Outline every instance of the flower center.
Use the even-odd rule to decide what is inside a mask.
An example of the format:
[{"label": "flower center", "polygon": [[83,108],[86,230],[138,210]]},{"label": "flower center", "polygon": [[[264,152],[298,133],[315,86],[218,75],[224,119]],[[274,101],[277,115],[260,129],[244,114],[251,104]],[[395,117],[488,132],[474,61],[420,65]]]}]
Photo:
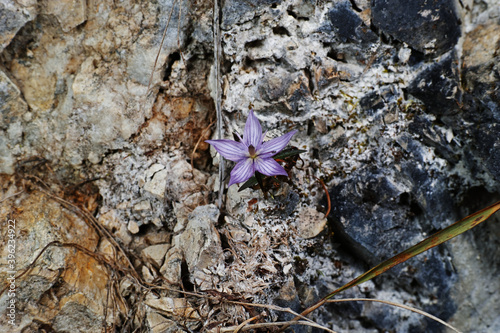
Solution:
[{"label": "flower center", "polygon": [[256,150],[254,146],[252,145],[251,144],[248,148],[248,151],[251,158],[254,159],[256,156],[257,158],[256,154]]}]

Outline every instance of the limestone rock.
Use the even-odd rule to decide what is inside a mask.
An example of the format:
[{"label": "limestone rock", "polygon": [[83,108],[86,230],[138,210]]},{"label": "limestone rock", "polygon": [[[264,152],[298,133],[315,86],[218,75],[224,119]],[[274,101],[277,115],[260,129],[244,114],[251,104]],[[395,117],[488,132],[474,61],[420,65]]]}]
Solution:
[{"label": "limestone rock", "polygon": [[[160,298],[148,297],[145,301],[145,305],[146,305],[153,310],[171,319],[167,321],[159,321],[157,316],[153,316],[149,315],[149,321],[154,323],[156,320],[161,326],[166,326],[167,332],[181,332],[175,323],[183,322],[188,327],[195,329],[200,326],[201,318],[197,310],[191,306],[185,298],[176,298],[164,297]],[[153,311],[147,311],[151,313]]]},{"label": "limestone rock", "polygon": [[21,97],[21,94],[18,88],[7,76],[3,71],[0,71],[0,91],[3,91],[0,95],[0,115],[1,119],[0,146],[0,173],[5,173],[10,174],[14,172],[14,153],[21,153],[20,146],[23,132],[23,128],[21,124],[28,114],[27,105]]},{"label": "limestone rock", "polygon": [[151,331],[155,333],[175,333],[186,332],[177,325],[175,321],[166,318],[160,314],[154,311],[148,311],[147,315],[148,325]]},{"label": "limestone rock", "polygon": [[144,249],[142,252],[145,257],[150,259],[159,266],[160,268],[163,263],[166,254],[170,246],[169,244],[155,244],[157,245],[152,245]]},{"label": "limestone rock", "polygon": [[36,16],[36,1],[31,0],[23,1],[12,1],[8,0],[3,2],[0,5],[0,51],[2,51],[12,40],[20,28],[22,28],[25,24]]},{"label": "limestone rock", "polygon": [[[17,322],[25,329],[35,329],[40,321],[49,322],[60,332],[75,331],[74,323],[79,321],[81,329],[97,329],[101,328],[106,305],[102,300],[106,299],[106,288],[109,278],[109,273],[100,261],[75,248],[52,246],[47,248],[27,274],[16,280],[16,307],[19,318]],[[16,276],[24,271],[50,242],[56,241],[67,244],[75,244],[92,252],[96,249],[98,240],[97,234],[78,216],[62,207],[57,202],[46,195],[38,192],[34,192],[30,195],[23,195],[16,204],[15,214],[7,218],[5,214],[6,210],[2,209],[2,219],[16,220]],[[6,302],[2,302],[0,325],[4,330],[10,331],[10,327],[5,320]],[[7,242],[2,242],[1,252],[5,254]],[[7,228],[3,228],[2,238],[7,239]],[[57,298],[51,297],[55,292],[61,292]],[[7,272],[3,270],[2,279],[6,279]],[[112,315],[107,318],[111,322],[115,320]],[[3,294],[1,299],[5,299],[7,294]],[[6,255],[0,260],[7,260]]]},{"label": "limestone rock", "polygon": [[198,206],[188,217],[189,221],[184,231],[179,235],[174,238],[174,243],[177,248],[181,249],[187,264],[190,273],[194,283],[201,286],[205,289],[213,284],[211,280],[217,278],[206,274],[206,269],[217,266],[222,263],[222,251],[220,238],[219,234],[215,228],[219,215],[219,211],[215,205]]},{"label": "limestone rock", "polygon": [[85,1],[81,0],[62,0],[64,1],[56,0],[49,0],[45,2],[44,13],[49,14],[55,15],[59,22],[64,32],[67,32],[86,21],[86,5]]},{"label": "limestone rock", "polygon": [[160,272],[168,283],[173,286],[179,286],[181,283],[181,273],[182,275],[181,266],[183,258],[183,254],[179,248],[173,247],[167,252],[164,258],[164,265],[160,268]]},{"label": "limestone rock", "polygon": [[165,194],[167,181],[169,172],[163,165],[155,164],[149,168],[146,173],[146,178],[147,180],[144,186],[144,190],[160,198],[164,198]]},{"label": "limestone rock", "polygon": [[298,230],[300,237],[308,239],[316,236],[323,231],[327,223],[327,219],[326,219],[324,214],[319,212],[313,208],[308,207],[301,210],[298,215]]}]

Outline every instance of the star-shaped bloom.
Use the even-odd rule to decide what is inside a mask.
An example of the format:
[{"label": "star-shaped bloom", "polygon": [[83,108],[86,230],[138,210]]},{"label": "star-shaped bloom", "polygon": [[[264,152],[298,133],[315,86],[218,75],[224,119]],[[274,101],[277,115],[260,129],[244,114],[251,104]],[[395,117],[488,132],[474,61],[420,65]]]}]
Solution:
[{"label": "star-shaped bloom", "polygon": [[288,175],[285,169],[279,164],[272,157],[281,151],[287,145],[291,138],[297,131],[295,130],[277,138],[264,142],[265,132],[263,135],[260,123],[251,109],[245,125],[243,139],[238,135],[240,142],[226,139],[218,140],[207,140],[205,141],[213,146],[220,155],[229,160],[236,162],[235,166],[231,172],[231,178],[228,186],[238,183],[244,182],[253,176],[256,171],[267,176]]}]

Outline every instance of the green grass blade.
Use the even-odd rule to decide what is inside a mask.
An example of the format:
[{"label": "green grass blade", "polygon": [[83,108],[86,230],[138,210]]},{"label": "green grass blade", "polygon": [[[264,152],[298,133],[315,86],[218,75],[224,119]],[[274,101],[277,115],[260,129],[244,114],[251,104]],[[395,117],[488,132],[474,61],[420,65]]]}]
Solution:
[{"label": "green grass blade", "polygon": [[273,159],[282,159],[296,155],[298,155],[307,151],[307,150],[296,149],[294,148],[290,148],[282,151],[274,156],[273,155]]},{"label": "green grass blade", "polygon": [[466,231],[471,229],[488,218],[500,209],[500,202],[498,202],[493,205],[479,211],[457,222],[434,234],[417,244],[378,265],[326,296],[325,299],[330,298],[340,292],[367,281],[381,274],[395,266],[421,253],[445,242]]},{"label": "green grass blade", "polygon": [[248,180],[239,188],[238,192],[240,192],[248,188],[252,187],[258,183],[258,182],[255,176],[253,176]]}]

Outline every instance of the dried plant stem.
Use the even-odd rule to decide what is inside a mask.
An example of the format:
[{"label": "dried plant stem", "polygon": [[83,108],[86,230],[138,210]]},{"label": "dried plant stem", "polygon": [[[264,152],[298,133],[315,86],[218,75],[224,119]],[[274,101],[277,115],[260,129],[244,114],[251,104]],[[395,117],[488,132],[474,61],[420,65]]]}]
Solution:
[{"label": "dried plant stem", "polygon": [[[153,79],[154,74],[157,64],[163,45],[166,35],[167,30],[171,20],[175,5],[177,1],[178,0],[174,0],[172,4],[172,7],[169,14],[166,25],[163,32],[161,42],[154,63],[149,80],[147,90],[145,96],[146,100],[149,93]],[[180,22],[180,18],[179,16],[179,20]]]},{"label": "dried plant stem", "polygon": [[[217,122],[217,131],[218,139],[223,139],[222,126],[221,93],[221,80],[220,67],[221,47],[220,24],[219,0],[214,0],[213,16],[214,20],[213,24],[214,44],[214,61],[215,83],[215,103]],[[221,157],[219,164],[219,192],[217,204],[218,208],[222,208],[224,184],[223,186],[224,172],[224,161]]]},{"label": "dried plant stem", "polygon": [[194,169],[193,160],[194,162],[194,155],[198,147],[201,142],[206,131],[211,128],[211,127],[215,122],[216,121],[212,121],[206,128],[202,130],[200,137],[195,145],[191,154],[191,169]]},{"label": "dried plant stem", "polygon": [[8,196],[1,200],[0,199],[0,203],[4,203],[3,202],[15,197],[25,192],[23,191],[25,190],[22,190],[18,192]]},{"label": "dried plant stem", "polygon": [[[247,325],[240,329],[239,332],[243,332],[255,329],[273,327],[290,324],[299,325],[304,325],[314,327],[332,333],[336,333],[335,331],[331,330],[313,322],[303,321],[297,321],[295,322],[279,322],[263,323]],[[232,327],[223,327],[217,328],[217,332],[234,332],[239,327],[236,326]]]},{"label": "dried plant stem", "polygon": [[424,311],[408,306],[402,304],[384,300],[377,299],[359,298],[348,298],[346,299],[330,300],[326,301],[329,303],[333,303],[353,301],[364,301],[377,302],[387,304],[393,306],[399,307],[416,313],[420,314],[440,323],[445,326],[458,333],[462,333],[460,331],[444,321]]},{"label": "dried plant stem", "polygon": [[285,308],[274,305],[266,304],[251,303],[238,301],[228,301],[230,300],[226,301],[231,304],[240,305],[246,307],[257,307],[269,309],[276,311],[289,313],[299,318],[309,322],[314,323],[314,322],[306,317],[301,315],[289,308]]},{"label": "dried plant stem", "polygon": [[325,193],[327,201],[328,208],[326,213],[325,214],[325,218],[327,218],[330,213],[331,209],[331,202],[330,198],[329,193],[322,179],[317,177],[313,176],[321,185]]},{"label": "dried plant stem", "polygon": [[255,316],[253,317],[248,319],[241,323],[234,331],[234,333],[238,333],[239,332],[246,326],[251,322],[260,318],[260,316]]}]

